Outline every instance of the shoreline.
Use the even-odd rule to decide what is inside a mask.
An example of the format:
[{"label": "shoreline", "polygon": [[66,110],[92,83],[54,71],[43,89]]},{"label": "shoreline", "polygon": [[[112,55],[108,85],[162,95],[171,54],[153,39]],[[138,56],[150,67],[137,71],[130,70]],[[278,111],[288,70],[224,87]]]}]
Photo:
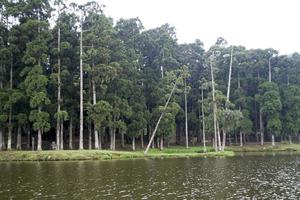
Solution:
[{"label": "shoreline", "polygon": [[240,153],[251,153],[282,152],[300,152],[300,144],[281,144],[273,147],[270,145],[261,146],[259,145],[247,145],[242,147],[238,146],[228,146],[224,152],[214,152],[212,148],[210,147],[207,148],[208,152],[203,154],[203,147],[191,147],[187,149],[183,147],[175,147],[167,148],[161,151],[157,149],[151,149],[147,155],[144,155],[143,150],[131,151],[121,151],[99,150],[65,150],[57,151],[53,150],[37,151],[0,151],[0,162],[19,161],[69,161],[92,160],[121,160],[144,159],[171,158],[194,157],[230,157],[238,155]]}]

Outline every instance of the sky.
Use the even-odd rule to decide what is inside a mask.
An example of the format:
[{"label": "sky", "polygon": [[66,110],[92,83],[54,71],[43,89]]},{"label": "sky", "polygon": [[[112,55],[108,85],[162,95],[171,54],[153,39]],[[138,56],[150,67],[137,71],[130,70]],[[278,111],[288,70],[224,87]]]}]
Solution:
[{"label": "sky", "polygon": [[[199,38],[204,44],[205,49],[208,49],[216,40],[220,36],[226,39],[230,45],[242,45],[248,48],[272,48],[279,50],[280,54],[289,54],[296,51],[300,52],[300,0],[102,0],[98,3],[106,5],[104,10],[105,14],[113,18],[115,21],[121,18],[128,18],[139,17],[146,29],[154,28],[166,23],[168,23],[176,28],[177,38],[179,43],[190,43]],[[77,4],[87,2],[86,0],[76,0]]]}]

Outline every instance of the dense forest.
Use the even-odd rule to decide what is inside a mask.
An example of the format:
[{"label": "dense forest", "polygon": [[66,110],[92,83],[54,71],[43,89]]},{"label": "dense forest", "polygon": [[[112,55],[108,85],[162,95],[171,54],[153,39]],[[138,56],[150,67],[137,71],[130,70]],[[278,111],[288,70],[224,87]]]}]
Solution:
[{"label": "dense forest", "polygon": [[66,6],[62,0],[49,1],[45,0],[0,0],[0,150],[23,149],[108,149],[125,148],[131,145],[134,151],[136,144],[144,149],[149,141],[153,141],[150,146],[163,149],[165,145],[205,145],[213,145],[216,151],[223,151],[226,145],[233,143],[240,145],[250,142],[257,142],[263,145],[265,140],[270,142],[288,140],[292,143],[292,137],[299,135],[300,125],[300,56],[297,52],[292,55],[280,55],[275,49],[247,49],[242,46],[229,45],[225,39],[221,37],[206,52],[200,39],[188,44],[177,43],[175,28],[167,24],[146,31],[138,18],[124,19],[115,22],[104,14],[102,5],[92,1],[82,5],[71,4]]}]

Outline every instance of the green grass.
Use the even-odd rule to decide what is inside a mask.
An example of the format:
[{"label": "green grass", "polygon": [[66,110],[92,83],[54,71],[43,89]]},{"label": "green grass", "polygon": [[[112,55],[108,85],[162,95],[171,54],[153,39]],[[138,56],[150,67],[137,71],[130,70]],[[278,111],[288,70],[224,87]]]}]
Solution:
[{"label": "green grass", "polygon": [[144,154],[142,150],[132,151],[120,151],[98,150],[75,150],[53,151],[40,151],[42,152],[34,151],[6,151],[0,152],[0,161],[57,161],[80,160],[101,160],[124,159],[150,158],[168,158],[175,157],[173,158],[184,157],[205,157],[228,156],[232,156],[235,154],[231,151],[219,152],[213,152],[211,148],[208,148],[208,153],[203,153],[203,149],[200,147],[191,147],[187,149],[182,147],[170,147],[172,148],[167,148],[162,151],[155,149],[151,149],[147,155]]},{"label": "green grass", "polygon": [[284,152],[289,151],[300,152],[300,144],[277,144],[274,146],[273,146],[270,144],[266,144],[262,146],[260,145],[254,144],[256,145],[247,145],[242,147],[238,146],[231,146],[226,148],[226,150],[236,152]]}]

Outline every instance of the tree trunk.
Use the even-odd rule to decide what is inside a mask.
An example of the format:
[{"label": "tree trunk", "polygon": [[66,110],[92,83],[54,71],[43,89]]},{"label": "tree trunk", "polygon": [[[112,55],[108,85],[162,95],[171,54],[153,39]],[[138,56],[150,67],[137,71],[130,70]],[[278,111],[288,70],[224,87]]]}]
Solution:
[{"label": "tree trunk", "polygon": [[218,145],[218,150],[221,151],[222,149],[221,138],[220,134],[220,130],[219,123],[217,123],[217,138],[218,142],[217,147]]},{"label": "tree trunk", "polygon": [[113,131],[113,150],[115,150],[116,142],[116,130],[114,126]]},{"label": "tree trunk", "polygon": [[213,69],[212,60],[210,60],[211,75],[212,85],[212,89],[213,105],[213,116],[214,132],[214,139],[215,137],[214,143],[215,141],[214,145],[215,151],[218,151],[218,146],[217,139],[218,141],[217,125],[217,107],[215,97],[215,89],[214,76]]},{"label": "tree trunk", "polygon": [[[95,149],[99,149],[99,144],[98,131],[95,125],[95,122],[94,125],[94,133],[95,145]],[[92,79],[92,85],[93,101],[93,105],[96,105],[97,101],[96,94],[96,88],[95,83]]]},{"label": "tree trunk", "polygon": [[243,138],[245,146],[246,144],[246,140],[247,142],[246,138],[247,140],[246,135],[247,134],[243,133]]},{"label": "tree trunk", "polygon": [[263,120],[261,108],[259,112],[260,127],[261,141],[260,140],[262,146],[263,144],[264,146],[264,135],[263,124]]},{"label": "tree trunk", "polygon": [[186,82],[186,77],[184,80],[184,88],[185,92],[184,90],[185,100],[185,136],[186,148],[189,148],[188,139],[188,126],[187,111],[187,97]]},{"label": "tree trunk", "polygon": [[42,151],[42,132],[40,128],[38,131],[38,144],[37,149],[38,151]]},{"label": "tree trunk", "polygon": [[[59,114],[61,110],[61,60],[60,56],[61,42],[61,33],[60,24],[58,24],[58,33],[57,31],[58,37],[57,41],[58,51],[58,60],[57,81],[57,111],[58,117],[57,115],[56,130],[56,149],[58,150],[62,149],[61,146],[62,146],[61,143],[64,143],[59,139],[63,138],[59,135],[63,132],[60,130],[61,124],[61,120]],[[58,19],[59,21],[60,10],[58,10]]]},{"label": "tree trunk", "polygon": [[10,107],[9,116],[8,131],[7,146],[7,150],[11,150],[12,133],[12,121],[11,123],[12,119],[12,110]]},{"label": "tree trunk", "polygon": [[94,133],[95,145],[95,149],[99,149],[99,140],[98,135],[99,135],[97,130],[96,129],[95,125],[94,128]]},{"label": "tree trunk", "polygon": [[164,142],[163,137],[162,135],[160,138],[160,150],[163,150],[164,146]]},{"label": "tree trunk", "polygon": [[1,127],[0,129],[0,151],[4,150],[3,149],[3,132]]},{"label": "tree trunk", "polygon": [[228,136],[229,142],[229,146],[233,145],[232,144],[232,139],[231,135]]},{"label": "tree trunk", "polygon": [[240,145],[242,148],[243,144],[243,134],[240,130]]},{"label": "tree trunk", "polygon": [[144,148],[144,131],[142,131],[141,136],[141,147]]},{"label": "tree trunk", "polygon": [[238,143],[238,140],[236,132],[235,134],[235,145],[239,144]]},{"label": "tree trunk", "polygon": [[17,144],[16,148],[17,150],[21,150],[21,128],[19,125],[17,132]]},{"label": "tree trunk", "polygon": [[203,144],[203,152],[205,153],[207,151],[206,148],[206,139],[205,135],[206,137],[205,132],[205,121],[204,106],[204,98],[203,89],[203,85],[201,88],[201,100],[202,100],[201,104],[202,120],[202,128]]},{"label": "tree trunk", "polygon": [[289,137],[289,144],[292,144],[292,138],[290,134]]},{"label": "tree trunk", "polygon": [[89,122],[88,127],[88,149],[91,150],[92,148],[92,126],[91,122]]},{"label": "tree trunk", "polygon": [[31,131],[30,133],[30,128],[28,125],[27,134],[27,145],[26,143],[27,147],[27,150],[30,150],[30,139]]},{"label": "tree trunk", "polygon": [[135,137],[133,135],[132,142],[132,150],[135,151]]},{"label": "tree trunk", "polygon": [[98,136],[99,142],[99,150],[103,149],[102,148],[102,135],[100,131]]},{"label": "tree trunk", "polygon": [[32,151],[36,150],[35,149],[35,139],[36,138],[32,137]]},{"label": "tree trunk", "polygon": [[64,148],[64,123],[62,118],[61,122],[60,131],[60,149],[63,150]]},{"label": "tree trunk", "polygon": [[71,115],[70,119],[69,132],[69,148],[70,150],[73,149],[73,118]]},{"label": "tree trunk", "polygon": [[121,130],[121,147],[124,148],[125,147],[124,140],[124,132],[125,131]]},{"label": "tree trunk", "polygon": [[223,142],[222,147],[222,151],[226,150],[225,149],[226,143],[226,133],[224,129],[222,130],[223,134],[223,140],[222,144]]},{"label": "tree trunk", "polygon": [[157,137],[157,148],[160,148],[160,137]]},{"label": "tree trunk", "polygon": [[275,146],[275,141],[273,133],[271,136],[272,138],[272,146]]},{"label": "tree trunk", "polygon": [[82,44],[83,34],[83,17],[81,17],[81,24],[80,41],[80,127],[79,144],[79,149],[82,150],[83,148],[83,48]]},{"label": "tree trunk", "polygon": [[165,113],[167,107],[174,91],[176,87],[176,82],[175,82],[170,94],[167,101],[161,114],[160,117],[157,122],[154,130],[151,137],[146,149],[144,152],[144,154],[147,154],[152,142],[153,142],[153,140],[155,136],[155,134],[158,128],[160,122]]}]

